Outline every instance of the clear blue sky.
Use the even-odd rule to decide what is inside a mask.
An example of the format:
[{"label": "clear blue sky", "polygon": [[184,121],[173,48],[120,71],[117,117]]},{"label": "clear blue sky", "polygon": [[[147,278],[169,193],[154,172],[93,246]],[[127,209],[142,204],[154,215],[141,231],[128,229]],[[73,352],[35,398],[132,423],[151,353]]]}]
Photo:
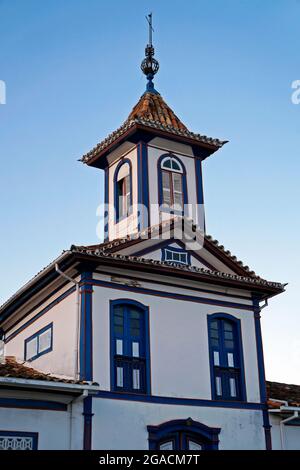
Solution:
[{"label": "clear blue sky", "polygon": [[96,243],[96,207],[103,199],[103,176],[100,171],[83,166],[77,159],[123,122],[145,88],[145,80],[139,68],[147,38],[145,15],[153,10],[155,32],[154,40],[161,69],[155,81],[156,86],[168,103],[191,130],[231,141],[204,164],[204,175],[206,210],[208,232],[257,272],[271,281],[289,282],[286,293],[272,300],[268,309],[263,310],[263,329],[267,375],[269,379],[300,383],[299,236],[300,165],[299,161],[300,107],[291,103],[291,82],[300,78],[300,36],[299,32],[300,4],[299,0],[191,0],[184,2],[177,0],[115,0],[111,1],[89,0],[0,0],[0,78],[7,84],[7,105],[0,105],[1,207],[0,255],[1,263],[1,303],[26,281],[72,244]]}]

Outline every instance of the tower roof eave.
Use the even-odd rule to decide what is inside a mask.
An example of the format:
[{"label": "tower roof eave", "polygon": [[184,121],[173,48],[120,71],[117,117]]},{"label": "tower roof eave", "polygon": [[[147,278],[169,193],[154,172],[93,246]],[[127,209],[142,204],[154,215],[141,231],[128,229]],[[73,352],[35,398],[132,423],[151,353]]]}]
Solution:
[{"label": "tower roof eave", "polygon": [[211,155],[223,146],[227,141],[209,137],[204,135],[196,134],[187,130],[177,129],[169,125],[164,125],[159,122],[144,118],[135,118],[130,120],[126,120],[123,125],[98,144],[90,151],[81,157],[80,161],[88,165],[100,168],[104,168],[106,165],[105,157],[116,145],[120,145],[123,141],[131,137],[139,131],[143,131],[150,134],[154,134],[157,136],[163,136],[167,138],[189,144],[195,147],[206,149],[204,159]]}]

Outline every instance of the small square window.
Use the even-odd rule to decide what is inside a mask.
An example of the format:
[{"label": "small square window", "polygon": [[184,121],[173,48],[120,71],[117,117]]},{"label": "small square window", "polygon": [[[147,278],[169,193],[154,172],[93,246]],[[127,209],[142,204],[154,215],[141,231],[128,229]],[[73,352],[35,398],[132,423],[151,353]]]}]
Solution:
[{"label": "small square window", "polygon": [[25,340],[25,360],[32,360],[52,350],[52,323]]}]

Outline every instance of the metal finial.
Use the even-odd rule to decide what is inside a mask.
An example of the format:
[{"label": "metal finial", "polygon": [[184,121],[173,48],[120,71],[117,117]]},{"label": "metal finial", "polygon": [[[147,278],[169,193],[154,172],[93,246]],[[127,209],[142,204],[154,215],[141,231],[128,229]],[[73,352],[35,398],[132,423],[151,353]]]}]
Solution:
[{"label": "metal finial", "polygon": [[145,57],[141,64],[141,68],[143,72],[146,76],[148,81],[147,85],[146,90],[153,93],[158,93],[154,88],[153,80],[154,76],[159,70],[159,65],[158,61],[154,57],[154,48],[152,44],[152,32],[154,31],[152,25],[152,12],[146,17],[149,27],[149,41],[145,49]]}]

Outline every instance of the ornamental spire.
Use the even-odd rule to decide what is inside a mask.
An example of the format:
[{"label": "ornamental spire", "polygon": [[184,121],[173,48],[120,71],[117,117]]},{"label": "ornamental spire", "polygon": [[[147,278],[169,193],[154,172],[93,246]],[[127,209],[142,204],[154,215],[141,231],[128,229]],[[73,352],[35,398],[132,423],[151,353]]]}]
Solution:
[{"label": "ornamental spire", "polygon": [[152,25],[152,13],[146,16],[147,21],[149,26],[149,38],[148,43],[145,49],[145,57],[141,64],[141,68],[143,72],[146,76],[148,81],[146,88],[146,91],[151,92],[156,94],[159,93],[155,90],[153,82],[154,75],[158,72],[159,68],[159,63],[154,57],[154,48],[152,44],[152,32],[154,31]]}]

